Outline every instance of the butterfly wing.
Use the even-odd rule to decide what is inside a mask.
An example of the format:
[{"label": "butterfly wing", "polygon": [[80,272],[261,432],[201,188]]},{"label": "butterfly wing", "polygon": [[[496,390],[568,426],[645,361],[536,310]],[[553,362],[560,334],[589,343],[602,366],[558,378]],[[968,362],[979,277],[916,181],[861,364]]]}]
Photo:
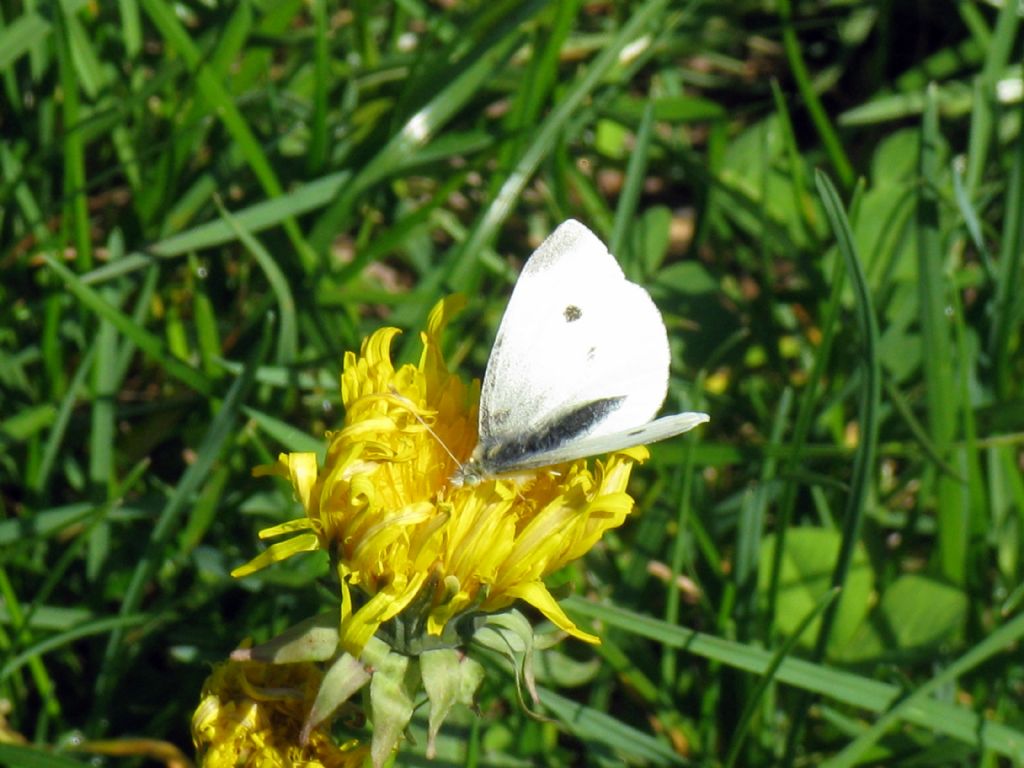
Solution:
[{"label": "butterfly wing", "polygon": [[710,420],[709,415],[701,412],[684,412],[655,420],[617,433],[590,435],[574,441],[557,445],[548,450],[524,456],[512,466],[492,468],[492,474],[500,474],[513,471],[534,469],[566,462],[590,456],[608,453],[640,445],[644,445],[676,436]]},{"label": "butterfly wing", "polygon": [[667,334],[659,311],[643,288],[627,280],[614,257],[587,227],[570,219],[558,227],[530,257],[517,282],[498,331],[482,384],[477,458],[493,474],[552,462],[535,463],[535,459],[567,443],[623,433],[651,421],[666,396],[670,356]]}]

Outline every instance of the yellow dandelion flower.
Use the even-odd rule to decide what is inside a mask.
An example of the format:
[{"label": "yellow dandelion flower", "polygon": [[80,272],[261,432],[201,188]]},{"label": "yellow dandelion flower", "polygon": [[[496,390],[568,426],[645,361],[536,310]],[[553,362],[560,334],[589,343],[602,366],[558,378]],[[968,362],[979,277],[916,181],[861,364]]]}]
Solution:
[{"label": "yellow dandelion flower", "polygon": [[370,747],[353,740],[338,746],[329,735],[318,728],[311,731],[305,744],[300,744],[299,734],[324,676],[316,665],[303,663],[283,665],[231,661],[216,666],[204,685],[201,701],[192,718],[192,734],[201,767],[209,768],[358,768],[365,763]]},{"label": "yellow dandelion flower", "polygon": [[303,551],[321,549],[330,553],[341,582],[341,644],[355,655],[386,621],[401,615],[434,636],[440,635],[453,619],[470,612],[498,612],[520,599],[534,606],[562,630],[591,643],[599,640],[574,625],[544,585],[544,577],[587,552],[607,530],[621,524],[634,506],[626,488],[632,466],[649,455],[643,446],[615,453],[604,462],[580,460],[515,478],[500,477],[465,486],[449,482],[460,465],[453,456],[466,460],[476,444],[479,383],[468,384],[447,369],[439,339],[450,318],[465,304],[458,296],[441,301],[431,312],[418,365],[393,366],[390,351],[397,328],[380,329],[365,340],[359,355],[346,353],[341,383],[345,417],[343,429],[328,434],[329,444],[323,467],[312,453],[284,453],[274,465],[257,468],[256,474],[277,474],[290,480],[306,516],[260,532],[263,538],[295,533],[233,573],[242,576]]}]

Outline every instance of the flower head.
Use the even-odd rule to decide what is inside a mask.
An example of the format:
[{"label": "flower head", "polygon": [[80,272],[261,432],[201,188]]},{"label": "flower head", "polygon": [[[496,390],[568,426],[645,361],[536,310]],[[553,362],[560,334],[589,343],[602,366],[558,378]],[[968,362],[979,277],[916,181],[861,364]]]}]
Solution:
[{"label": "flower head", "polygon": [[192,718],[192,732],[201,765],[208,768],[357,768],[363,765],[370,748],[354,740],[337,746],[330,735],[319,729],[313,729],[303,745],[297,737],[322,681],[322,673],[314,664],[293,664],[283,665],[231,661],[216,666],[204,685],[201,701]]},{"label": "flower head", "polygon": [[633,465],[648,455],[643,446],[619,452],[603,462],[580,460],[515,478],[491,478],[470,486],[450,481],[475,446],[479,390],[448,370],[440,348],[440,337],[451,316],[464,305],[460,297],[441,301],[430,314],[419,363],[394,368],[389,349],[398,329],[383,328],[364,340],[360,354],[346,353],[341,383],[345,417],[343,428],[328,435],[328,450],[322,467],[313,453],[283,453],[275,465],[258,468],[259,474],[277,474],[290,479],[306,516],[260,532],[263,538],[295,533],[233,573],[238,577],[303,551],[321,549],[329,552],[340,579],[342,597],[340,642],[345,649],[357,655],[382,624],[393,619],[403,623],[405,637],[422,629],[426,637],[439,637],[462,617],[503,610],[519,599],[531,604],[561,629],[583,640],[598,642],[568,618],[543,583],[544,577],[587,552],[607,530],[621,524],[634,505],[625,488]]}]

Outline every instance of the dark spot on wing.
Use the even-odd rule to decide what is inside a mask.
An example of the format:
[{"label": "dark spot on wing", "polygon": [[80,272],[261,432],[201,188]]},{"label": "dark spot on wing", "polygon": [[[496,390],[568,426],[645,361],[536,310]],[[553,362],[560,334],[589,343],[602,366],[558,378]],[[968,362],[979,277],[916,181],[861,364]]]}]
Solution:
[{"label": "dark spot on wing", "polygon": [[573,322],[581,318],[583,313],[580,307],[573,305],[567,305],[562,313],[567,322]]},{"label": "dark spot on wing", "polygon": [[596,355],[596,347],[590,347],[587,352],[587,356],[586,357],[588,362],[593,360]]},{"label": "dark spot on wing", "polygon": [[498,474],[515,468],[518,463],[526,457],[548,451],[587,432],[610,413],[619,407],[624,400],[625,396],[617,396],[593,401],[579,406],[552,420],[534,432],[521,435],[507,441],[484,447],[484,456],[488,465]]}]

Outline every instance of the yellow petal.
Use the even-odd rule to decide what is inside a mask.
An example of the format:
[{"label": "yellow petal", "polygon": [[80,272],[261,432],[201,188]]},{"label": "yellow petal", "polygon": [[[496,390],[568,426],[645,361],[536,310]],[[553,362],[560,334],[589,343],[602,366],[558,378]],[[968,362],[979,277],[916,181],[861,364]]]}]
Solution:
[{"label": "yellow petal", "polygon": [[384,621],[394,617],[409,604],[416,595],[426,579],[427,573],[416,574],[408,584],[398,583],[392,584],[372,597],[368,602],[341,624],[340,642],[343,648],[354,656],[358,656],[362,649]]},{"label": "yellow petal", "polygon": [[263,529],[259,533],[260,539],[265,539],[272,538],[289,533],[312,528],[312,521],[308,518],[300,518]]},{"label": "yellow petal", "polygon": [[277,562],[284,560],[298,553],[313,551],[320,549],[320,543],[318,537],[313,534],[306,534],[272,545],[262,553],[245,564],[233,570],[230,574],[236,578],[241,578]]},{"label": "yellow petal", "polygon": [[507,590],[508,595],[524,600],[534,606],[559,628],[577,638],[586,642],[594,644],[600,644],[599,638],[581,630],[573,623],[541,582],[534,582],[515,585]]},{"label": "yellow petal", "polygon": [[317,458],[316,453],[306,452],[288,453],[288,467],[293,485],[304,508],[309,509],[313,490],[318,475]]}]

